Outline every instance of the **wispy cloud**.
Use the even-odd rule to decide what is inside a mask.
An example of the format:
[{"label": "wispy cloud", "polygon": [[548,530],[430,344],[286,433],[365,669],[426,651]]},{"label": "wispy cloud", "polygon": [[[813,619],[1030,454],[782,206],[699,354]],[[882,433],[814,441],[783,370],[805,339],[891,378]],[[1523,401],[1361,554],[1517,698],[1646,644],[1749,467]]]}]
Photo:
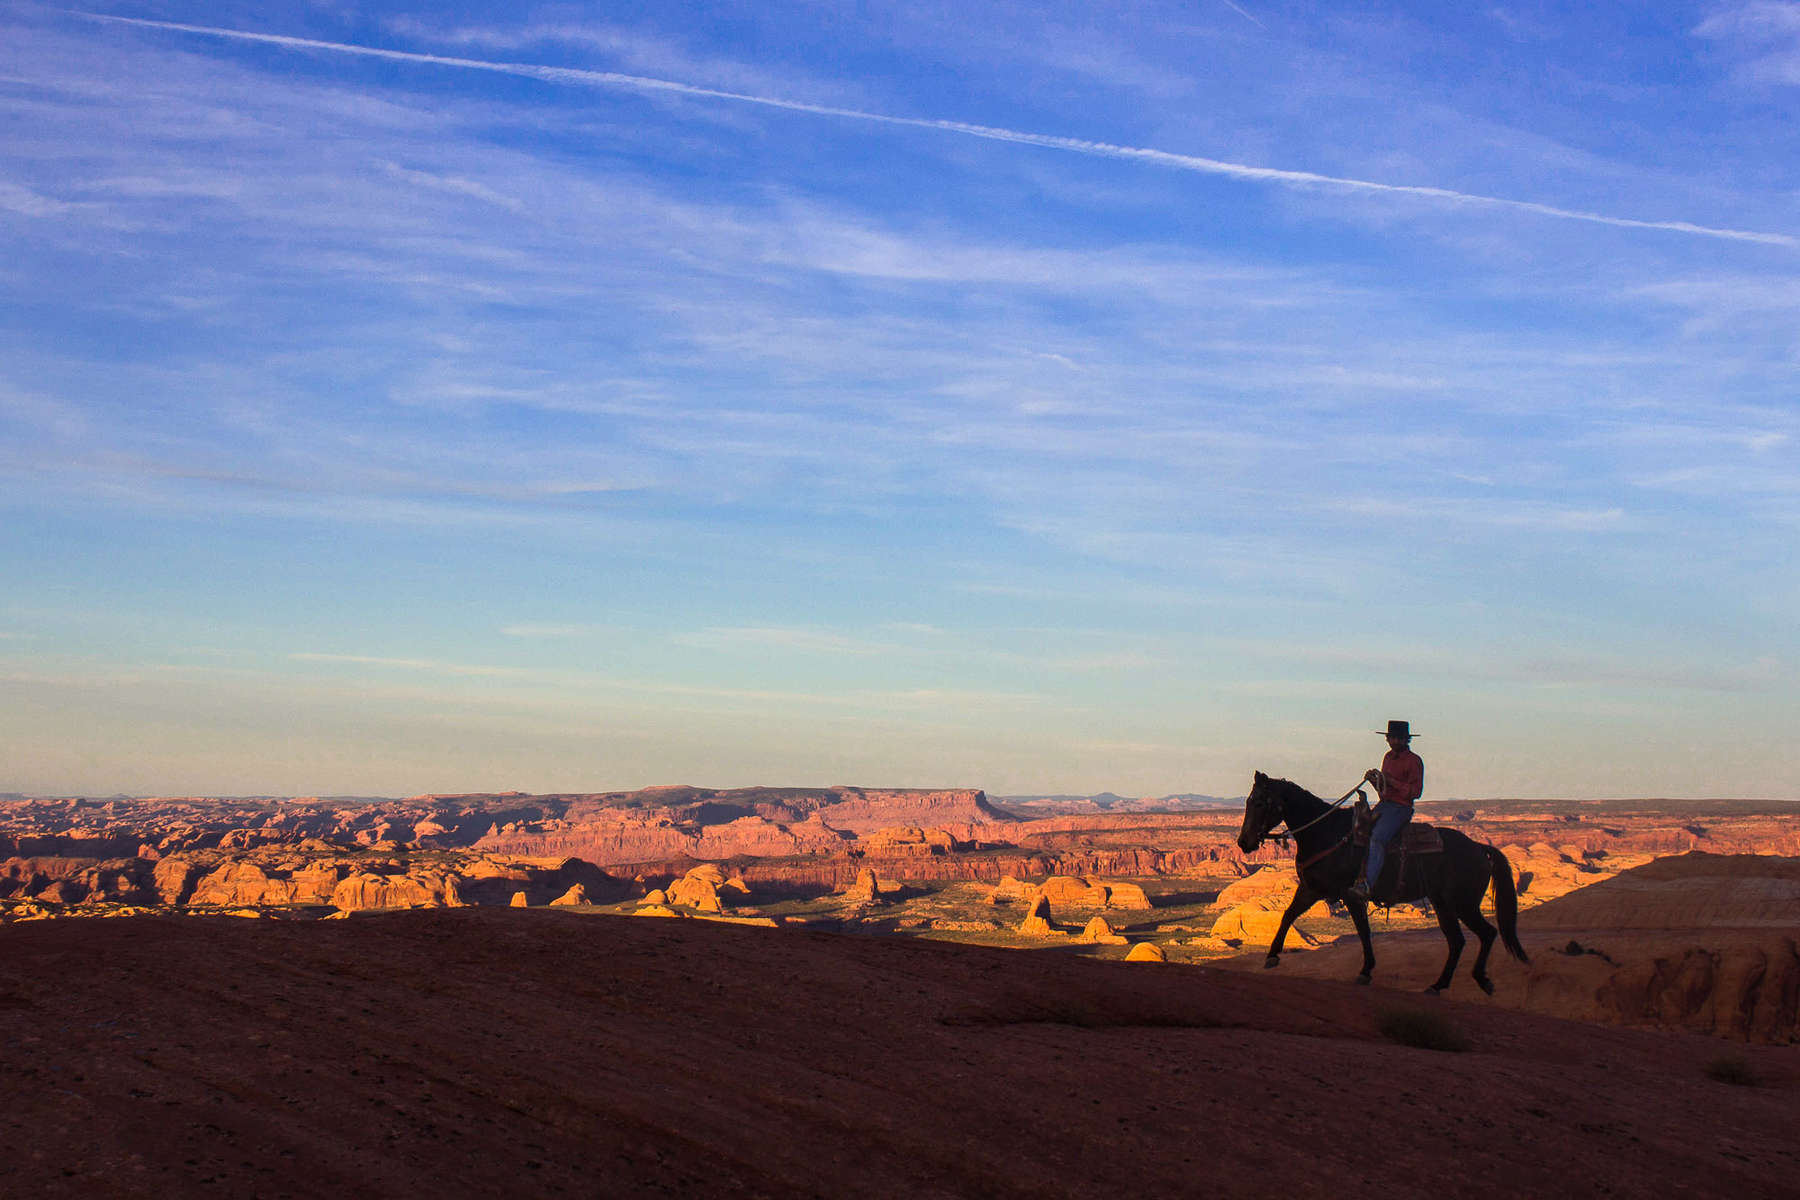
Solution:
[{"label": "wispy cloud", "polygon": [[1798,248],[1800,239],[1788,234],[1708,226],[1686,221],[1641,219],[1427,185],[1393,183],[1255,165],[1148,148],[1002,128],[954,120],[909,117],[705,87],[671,80],[575,68],[454,57],[207,26],[85,13],[92,19],[206,36],[429,65],[514,75],[556,84],[613,88],[749,104],[812,115],[928,130],[1184,170],[1285,187],[1336,190],[1414,198],[1451,204],[1506,208],[1544,217]]},{"label": "wispy cloud", "polygon": [[41,217],[67,213],[76,207],[72,204],[43,195],[21,184],[0,180],[0,210],[31,217]]},{"label": "wispy cloud", "polygon": [[1329,502],[1329,506],[1344,512],[1378,520],[1443,525],[1449,522],[1576,533],[1602,533],[1622,530],[1628,526],[1628,514],[1622,507],[1588,508],[1534,500],[1506,500],[1494,498],[1466,501],[1419,499],[1397,502],[1376,497],[1347,497]]},{"label": "wispy cloud", "polygon": [[756,64],[716,54],[696,53],[675,40],[616,25],[589,21],[536,20],[505,27],[489,25],[443,25],[403,16],[388,19],[382,23],[395,34],[419,42],[458,47],[476,47],[491,51],[515,51],[530,47],[564,47],[596,53],[635,72],[677,77],[740,91],[754,92],[780,88],[806,96],[842,95],[857,90],[853,83],[807,79],[790,69],[779,74]]},{"label": "wispy cloud", "polygon": [[412,671],[429,671],[461,676],[515,678],[529,678],[542,674],[531,669],[488,665],[466,664],[433,660],[361,655],[308,652],[296,652],[288,655],[289,661],[328,664],[340,664]]},{"label": "wispy cloud", "polygon": [[1741,68],[1742,75],[1749,80],[1787,85],[1800,84],[1800,4],[1763,0],[1725,7],[1708,16],[1694,31],[1696,35],[1739,48],[1745,60]]},{"label": "wispy cloud", "polygon": [[525,212],[525,204],[520,200],[474,180],[437,175],[427,171],[407,168],[395,163],[383,161],[378,165],[398,180],[421,187],[475,198],[515,213]]},{"label": "wispy cloud", "polygon": [[764,648],[813,654],[869,656],[892,652],[894,647],[827,631],[799,628],[753,627],[720,627],[676,635],[673,640],[679,644],[712,648]]}]

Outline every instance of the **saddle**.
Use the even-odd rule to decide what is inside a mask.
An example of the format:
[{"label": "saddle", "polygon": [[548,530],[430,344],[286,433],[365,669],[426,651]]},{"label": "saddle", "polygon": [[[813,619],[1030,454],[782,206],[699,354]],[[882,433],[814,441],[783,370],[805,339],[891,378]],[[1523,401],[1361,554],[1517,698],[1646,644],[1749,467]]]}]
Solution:
[{"label": "saddle", "polygon": [[[1444,852],[1444,846],[1439,832],[1435,826],[1414,821],[1402,827],[1400,834],[1389,845],[1389,853],[1422,855]],[[1366,849],[1370,842],[1374,821],[1373,808],[1365,801],[1360,799],[1355,803],[1352,841],[1356,847]]]},{"label": "saddle", "polygon": [[[1438,830],[1433,826],[1413,821],[1403,826],[1401,832],[1389,843],[1387,859],[1379,880],[1371,881],[1371,898],[1374,903],[1390,905],[1405,895],[1416,893],[1420,880],[1410,869],[1424,857],[1444,853],[1444,845]],[[1360,797],[1354,807],[1352,842],[1360,856],[1366,856],[1375,820],[1372,807]]]}]

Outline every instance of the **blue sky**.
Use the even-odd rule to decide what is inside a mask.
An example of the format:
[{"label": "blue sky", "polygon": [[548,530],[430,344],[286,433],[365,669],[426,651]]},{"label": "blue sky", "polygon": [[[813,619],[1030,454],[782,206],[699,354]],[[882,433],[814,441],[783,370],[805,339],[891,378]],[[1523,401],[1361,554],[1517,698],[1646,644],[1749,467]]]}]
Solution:
[{"label": "blue sky", "polygon": [[1257,768],[1336,794],[1379,758],[1382,722],[1409,716],[1428,766],[1427,796],[1798,795],[1800,384],[1800,3],[1489,7],[1240,3],[770,3],[414,6],[143,3],[76,11],[19,3],[0,11],[0,791],[314,794],[830,782],[1049,791],[1241,793]]}]

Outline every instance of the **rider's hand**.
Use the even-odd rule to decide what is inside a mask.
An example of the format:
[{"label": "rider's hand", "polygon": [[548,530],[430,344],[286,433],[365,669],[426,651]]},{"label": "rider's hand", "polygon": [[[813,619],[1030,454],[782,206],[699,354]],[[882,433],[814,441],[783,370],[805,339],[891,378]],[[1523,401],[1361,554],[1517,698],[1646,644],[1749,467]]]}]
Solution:
[{"label": "rider's hand", "polygon": [[1383,776],[1379,768],[1372,768],[1364,775],[1364,781],[1369,784],[1377,787],[1381,786]]}]

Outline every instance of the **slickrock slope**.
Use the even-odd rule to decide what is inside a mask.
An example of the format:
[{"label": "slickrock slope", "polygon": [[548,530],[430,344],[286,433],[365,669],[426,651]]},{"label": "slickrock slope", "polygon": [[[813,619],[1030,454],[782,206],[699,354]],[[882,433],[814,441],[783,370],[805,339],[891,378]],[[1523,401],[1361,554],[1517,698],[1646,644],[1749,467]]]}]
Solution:
[{"label": "slickrock slope", "polygon": [[1657,860],[1557,900],[1534,913],[1531,924],[1547,928],[1628,930],[1632,929],[1773,928],[1800,935],[1800,858],[1696,853]]},{"label": "slickrock slope", "polygon": [[[1732,1087],[1705,1074],[1721,1045],[1709,1039],[1587,1026],[1439,999],[1431,1008],[1467,1033],[1472,1049],[1456,1055],[1395,1046],[1377,1033],[1384,1011],[1414,1002],[1377,989],[1174,965],[1105,963],[972,947],[503,908],[364,915],[319,924],[178,919],[41,923],[0,928],[0,1195],[26,1197],[595,1195],[937,1197],[1163,1196],[1412,1197],[1729,1195],[1741,1200],[1791,1196],[1800,1167],[1800,1049],[1745,1046],[1741,1062],[1764,1086]],[[1380,1153],[1357,1133],[1360,1111],[1383,1114]]]},{"label": "slickrock slope", "polygon": [[[1467,979],[1475,945],[1471,937],[1452,990],[1470,1001],[1592,1021],[1687,1030],[1741,1040],[1786,1043],[1800,1039],[1800,858],[1690,854],[1653,861],[1520,914],[1520,935],[1534,961],[1519,965],[1497,948],[1489,966],[1498,991],[1492,1001],[1481,996]],[[1444,939],[1434,930],[1376,935],[1376,984],[1400,988],[1421,988],[1435,977],[1444,957]],[[1347,937],[1324,949],[1284,958],[1279,971],[1316,978],[1351,978],[1360,967],[1360,948]],[[1246,954],[1223,965],[1249,970],[1260,969],[1266,938],[1245,946]]]}]

